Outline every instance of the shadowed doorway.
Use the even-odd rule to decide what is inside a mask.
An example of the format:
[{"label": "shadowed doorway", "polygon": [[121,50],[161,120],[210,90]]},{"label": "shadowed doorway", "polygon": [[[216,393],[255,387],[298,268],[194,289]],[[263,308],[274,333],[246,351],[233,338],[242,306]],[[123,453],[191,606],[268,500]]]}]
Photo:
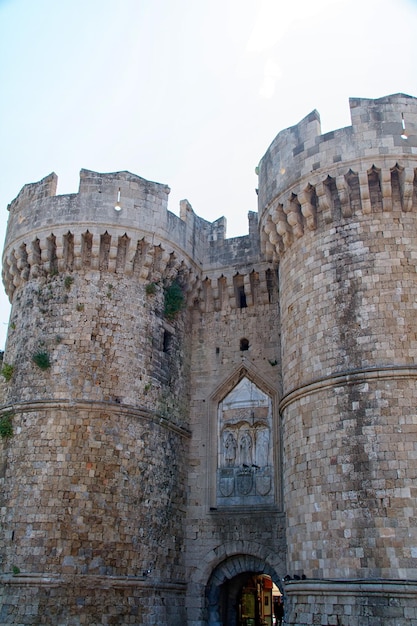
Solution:
[{"label": "shadowed doorway", "polygon": [[206,596],[207,600],[208,619],[207,626],[273,626],[273,586],[279,594],[279,579],[275,571],[259,559],[245,555],[226,560],[213,571],[208,584]]}]

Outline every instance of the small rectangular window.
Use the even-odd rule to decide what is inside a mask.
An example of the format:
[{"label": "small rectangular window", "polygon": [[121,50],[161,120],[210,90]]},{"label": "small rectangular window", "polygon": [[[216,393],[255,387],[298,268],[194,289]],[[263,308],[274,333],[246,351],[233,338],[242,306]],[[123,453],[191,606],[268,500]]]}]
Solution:
[{"label": "small rectangular window", "polygon": [[169,332],[165,330],[164,329],[163,342],[163,351],[164,353],[168,353],[170,349],[172,340],[172,334]]}]

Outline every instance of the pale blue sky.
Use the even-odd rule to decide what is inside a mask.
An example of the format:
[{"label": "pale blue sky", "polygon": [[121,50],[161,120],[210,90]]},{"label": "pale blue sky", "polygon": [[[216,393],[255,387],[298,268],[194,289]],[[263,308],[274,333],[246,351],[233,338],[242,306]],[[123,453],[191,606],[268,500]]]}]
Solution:
[{"label": "pale blue sky", "polygon": [[[187,198],[200,216],[211,221],[225,214],[228,221],[228,237],[247,233],[247,211],[257,209],[255,167],[277,132],[298,122],[314,108],[320,112],[323,132],[350,124],[348,97],[378,97],[399,92],[417,96],[417,2],[408,0],[179,0],[0,0],[0,133],[2,148],[0,155],[0,242],[4,241],[8,205],[25,183],[36,181],[53,171],[59,175],[58,193],[76,192],[81,167],[102,172],[125,170],[170,186],[170,210],[177,213],[180,199]],[[2,292],[0,299],[0,349],[4,346],[9,313],[8,301]]]}]

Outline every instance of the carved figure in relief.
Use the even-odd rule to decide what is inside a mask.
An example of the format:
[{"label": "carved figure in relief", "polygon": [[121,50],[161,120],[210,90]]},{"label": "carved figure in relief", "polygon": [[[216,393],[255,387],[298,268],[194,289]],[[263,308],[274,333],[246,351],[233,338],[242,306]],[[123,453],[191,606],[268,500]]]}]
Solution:
[{"label": "carved figure in relief", "polygon": [[226,465],[230,467],[235,465],[236,454],[237,444],[236,440],[233,434],[230,432],[226,434],[224,441],[224,453]]},{"label": "carved figure in relief", "polygon": [[252,439],[249,431],[244,431],[240,439],[240,465],[246,465],[250,466],[252,463]]},{"label": "carved figure in relief", "polygon": [[269,453],[269,446],[270,436],[269,429],[264,428],[258,431],[257,430],[256,441],[256,462],[259,467],[264,467],[268,465]]}]

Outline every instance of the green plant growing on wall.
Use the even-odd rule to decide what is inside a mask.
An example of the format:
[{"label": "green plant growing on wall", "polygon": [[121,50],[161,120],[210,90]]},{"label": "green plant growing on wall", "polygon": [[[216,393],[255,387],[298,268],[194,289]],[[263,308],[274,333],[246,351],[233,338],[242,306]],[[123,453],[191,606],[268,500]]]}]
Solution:
[{"label": "green plant growing on wall", "polygon": [[5,378],[6,382],[9,382],[13,375],[14,371],[14,367],[12,364],[4,363],[2,368],[1,371],[2,376]]},{"label": "green plant growing on wall", "polygon": [[69,275],[65,277],[64,281],[64,285],[67,290],[69,290],[74,281],[74,278],[71,276]]},{"label": "green plant growing on wall", "polygon": [[145,290],[147,295],[154,295],[156,292],[156,284],[155,282],[151,282],[146,285]]},{"label": "green plant growing on wall", "polygon": [[174,281],[172,284],[165,288],[164,293],[164,314],[168,320],[173,320],[177,315],[184,307],[185,301],[183,292],[178,282]]},{"label": "green plant growing on wall", "polygon": [[15,576],[19,575],[20,573],[20,568],[17,566],[13,565],[12,570],[12,575]]},{"label": "green plant growing on wall", "polygon": [[13,428],[12,419],[13,415],[11,412],[7,412],[0,417],[0,438],[5,439],[12,437],[13,433]]},{"label": "green plant growing on wall", "polygon": [[50,358],[48,352],[47,352],[43,350],[39,350],[32,355],[32,359],[35,364],[41,369],[44,370],[49,369],[51,365]]},{"label": "green plant growing on wall", "polygon": [[83,311],[84,309],[84,304],[82,303],[78,303],[76,306],[76,310],[79,312]]}]

